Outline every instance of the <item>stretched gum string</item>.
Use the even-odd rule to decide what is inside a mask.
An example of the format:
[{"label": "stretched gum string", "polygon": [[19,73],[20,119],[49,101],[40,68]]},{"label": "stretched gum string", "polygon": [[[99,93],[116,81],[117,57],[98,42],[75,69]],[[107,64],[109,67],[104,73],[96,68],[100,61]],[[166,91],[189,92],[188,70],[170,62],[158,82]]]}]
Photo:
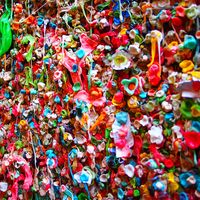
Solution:
[{"label": "stretched gum string", "polygon": [[151,41],[151,62],[146,66],[150,67],[154,62],[155,57],[156,45],[156,38],[153,38],[152,36]]},{"label": "stretched gum string", "polygon": [[158,75],[160,78],[161,74],[161,57],[160,46],[161,40],[159,40],[157,39],[158,50],[159,62],[159,70]]},{"label": "stretched gum string", "polygon": [[70,155],[71,151],[68,155],[68,166],[70,173],[71,176],[74,183],[76,183],[76,180],[74,178],[74,173],[73,175],[72,167],[70,161]]},{"label": "stretched gum string", "polygon": [[[136,23],[130,11],[129,5],[128,4],[128,9],[127,10],[130,17],[132,23],[135,24]],[[145,19],[145,23],[146,25],[146,21]],[[146,19],[146,16],[145,17]]]},{"label": "stretched gum string", "polygon": [[32,60],[31,58],[30,65],[32,66],[30,68],[31,72],[30,70],[31,75],[31,79],[32,83],[31,83],[35,88],[36,84],[34,83],[33,74],[33,65]]},{"label": "stretched gum string", "polygon": [[183,43],[182,42],[174,26],[173,25],[172,23],[171,25],[175,33],[175,35],[179,43]]},{"label": "stretched gum string", "polygon": [[[68,21],[69,20],[65,20],[65,18],[63,18],[67,27],[67,29],[71,30],[70,29],[70,27],[68,23]],[[66,16],[67,19],[68,19],[68,13],[66,11],[64,15]]]},{"label": "stretched gum string", "polygon": [[6,0],[5,3],[5,7],[7,11],[9,10],[8,7],[8,2],[7,1],[9,0]]},{"label": "stretched gum string", "polygon": [[14,4],[13,0],[11,0],[11,9],[10,20],[14,19],[13,18],[13,10]]},{"label": "stretched gum string", "polygon": [[[88,139],[90,142],[91,138],[90,128],[91,122],[90,117],[89,116],[87,121],[88,129]],[[89,109],[89,113],[87,114],[90,114],[90,107]]]},{"label": "stretched gum string", "polygon": [[146,24],[146,14],[144,13],[143,17],[144,15],[144,24]]},{"label": "stretched gum string", "polygon": [[[194,56],[196,59],[195,60],[195,64],[194,69],[197,69],[198,65],[197,65],[197,56],[198,58],[199,52],[199,48],[200,50],[199,43],[199,39],[197,39],[197,48],[196,46],[195,56]],[[199,19],[197,16],[196,23],[196,27],[197,27],[196,31],[199,31],[200,28]]]},{"label": "stretched gum string", "polygon": [[45,68],[46,78],[46,88],[49,89],[50,89],[50,83],[48,70],[49,69]]},{"label": "stretched gum string", "polygon": [[43,59],[44,61],[45,53],[45,49],[46,35],[46,29],[47,23],[45,22],[45,18],[44,20],[44,29],[43,33],[44,37],[43,48]]},{"label": "stretched gum string", "polygon": [[28,10],[28,15],[30,15],[30,11],[29,6],[30,1],[28,0],[26,1],[28,1],[27,5],[28,4],[27,6]]},{"label": "stretched gum string", "polygon": [[[92,21],[92,16],[93,14],[92,13],[93,1],[91,1],[91,5],[90,16],[90,25]],[[90,28],[90,36],[92,36],[92,31],[93,33],[92,25]]]},{"label": "stretched gum string", "polygon": [[62,35],[62,62],[64,58],[64,37]]},{"label": "stretched gum string", "polygon": [[53,186],[53,178],[52,180],[53,175],[52,175],[51,171],[47,165],[47,170],[49,174],[50,181],[51,191],[50,199],[53,200],[55,199],[55,194]]},{"label": "stretched gum string", "polygon": [[6,58],[6,54],[4,54],[4,66],[5,72],[7,67],[6,61],[8,59]]},{"label": "stretched gum string", "polygon": [[90,24],[90,22],[87,17],[86,14],[84,5],[84,1],[82,0],[82,2],[80,4],[83,14],[87,22]]},{"label": "stretched gum string", "polygon": [[121,0],[117,0],[119,1],[119,16],[121,23],[123,20],[122,9]]},{"label": "stretched gum string", "polygon": [[40,7],[36,10],[31,13],[36,13],[45,6],[48,2],[47,0],[46,3],[45,3]]},{"label": "stretched gum string", "polygon": [[90,194],[87,183],[84,183],[84,187],[87,193],[88,197],[89,200],[91,199],[90,196]]}]

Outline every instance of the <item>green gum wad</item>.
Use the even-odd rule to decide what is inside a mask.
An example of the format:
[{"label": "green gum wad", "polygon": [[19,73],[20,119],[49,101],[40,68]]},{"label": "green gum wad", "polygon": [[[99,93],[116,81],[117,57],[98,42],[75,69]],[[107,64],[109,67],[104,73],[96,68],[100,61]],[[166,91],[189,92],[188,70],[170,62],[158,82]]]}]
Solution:
[{"label": "green gum wad", "polygon": [[12,41],[12,33],[9,19],[11,12],[11,11],[8,7],[7,9],[2,16],[0,20],[0,56],[4,55],[9,49],[11,47]]},{"label": "green gum wad", "polygon": [[32,58],[32,53],[34,48],[35,38],[34,37],[30,35],[26,35],[26,37],[25,35],[21,42],[23,44],[28,44],[29,41],[30,43],[30,48],[25,57],[28,63],[29,62],[30,62]]},{"label": "green gum wad", "polygon": [[184,100],[186,101],[182,101],[180,108],[180,111],[182,115],[185,119],[192,119],[193,118],[191,110],[191,107],[195,105],[193,101],[191,100]]}]

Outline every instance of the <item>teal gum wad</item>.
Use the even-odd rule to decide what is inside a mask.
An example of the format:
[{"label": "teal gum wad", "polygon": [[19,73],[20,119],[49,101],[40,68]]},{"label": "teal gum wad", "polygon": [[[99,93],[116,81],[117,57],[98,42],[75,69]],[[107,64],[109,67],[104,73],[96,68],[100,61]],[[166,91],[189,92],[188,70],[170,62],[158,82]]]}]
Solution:
[{"label": "teal gum wad", "polygon": [[4,55],[10,48],[12,43],[12,33],[11,29],[10,22],[11,9],[7,8],[5,12],[2,16],[0,20],[0,56]]},{"label": "teal gum wad", "polygon": [[195,49],[197,45],[197,41],[194,36],[190,35],[185,35],[184,39],[184,43],[181,45],[180,46],[181,49],[187,49],[194,50]]}]

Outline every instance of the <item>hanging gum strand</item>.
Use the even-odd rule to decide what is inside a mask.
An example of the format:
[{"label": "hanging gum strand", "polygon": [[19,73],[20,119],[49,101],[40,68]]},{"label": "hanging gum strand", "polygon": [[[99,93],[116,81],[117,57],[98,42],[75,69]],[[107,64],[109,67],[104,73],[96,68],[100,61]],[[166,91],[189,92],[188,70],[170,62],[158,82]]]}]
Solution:
[{"label": "hanging gum strand", "polygon": [[157,39],[153,37],[151,39],[151,62],[146,66],[150,67],[154,62],[155,57],[156,45],[156,41]]},{"label": "hanging gum strand", "polygon": [[82,2],[80,2],[80,5],[84,16],[87,22],[90,24],[90,22],[87,17],[85,10],[85,8],[84,1],[82,0]]},{"label": "hanging gum strand", "polygon": [[121,23],[123,20],[122,9],[121,0],[117,0],[119,1],[119,16]]},{"label": "hanging gum strand", "polygon": [[199,32],[200,34],[200,30],[199,19],[197,16],[196,23],[196,34],[195,35],[197,39],[197,45],[194,58],[194,62],[195,64],[194,69],[198,69],[198,65],[197,61],[199,54],[200,46],[199,42],[200,36]]},{"label": "hanging gum strand", "polygon": [[158,52],[159,60],[159,66],[161,66],[161,60],[160,49],[160,45],[161,41],[157,39]]},{"label": "hanging gum strand", "polygon": [[172,23],[171,25],[174,31],[176,37],[180,45],[182,42],[176,30],[173,25]]},{"label": "hanging gum strand", "polygon": [[6,61],[7,59],[6,58],[6,54],[4,54],[4,66],[5,72],[7,67]]}]

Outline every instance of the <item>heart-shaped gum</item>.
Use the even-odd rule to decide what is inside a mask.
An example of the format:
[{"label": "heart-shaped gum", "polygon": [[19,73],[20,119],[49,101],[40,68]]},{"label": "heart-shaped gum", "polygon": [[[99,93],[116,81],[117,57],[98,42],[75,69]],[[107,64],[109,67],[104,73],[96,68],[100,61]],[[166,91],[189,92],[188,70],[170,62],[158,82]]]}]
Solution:
[{"label": "heart-shaped gum", "polygon": [[133,95],[138,86],[138,79],[134,77],[130,78],[132,79],[123,79],[121,82],[124,87],[124,89],[129,95]]}]

